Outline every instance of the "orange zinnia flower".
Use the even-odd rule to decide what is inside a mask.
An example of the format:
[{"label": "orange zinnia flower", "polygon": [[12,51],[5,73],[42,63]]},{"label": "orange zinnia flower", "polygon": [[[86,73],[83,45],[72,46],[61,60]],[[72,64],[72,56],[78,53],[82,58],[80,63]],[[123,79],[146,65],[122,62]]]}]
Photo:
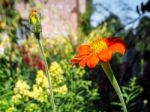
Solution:
[{"label": "orange zinnia flower", "polygon": [[116,37],[112,38],[102,38],[104,39],[99,38],[93,41],[88,44],[82,45],[77,49],[78,53],[75,57],[75,58],[70,61],[74,64],[80,63],[78,64],[81,66],[85,66],[86,64],[89,68],[93,68],[100,62],[109,62],[111,60],[112,56],[113,53],[117,52],[123,55],[125,52],[125,44],[119,37]]}]

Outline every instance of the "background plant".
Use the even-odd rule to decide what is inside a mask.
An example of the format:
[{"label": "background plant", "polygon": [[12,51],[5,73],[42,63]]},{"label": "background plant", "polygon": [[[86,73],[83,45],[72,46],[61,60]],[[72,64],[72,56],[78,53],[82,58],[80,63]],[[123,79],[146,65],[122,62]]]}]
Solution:
[{"label": "background plant", "polygon": [[[129,112],[131,112],[136,111],[133,109],[137,108],[135,109],[138,110],[138,107],[137,106],[139,102],[137,101],[141,99],[138,99],[138,98],[142,92],[143,90],[143,88],[139,85],[137,83],[137,78],[136,77],[132,77],[129,81],[129,82],[126,86],[122,86],[122,91],[123,95],[127,108]],[[121,103],[117,102],[112,102],[113,105],[121,106]]]}]

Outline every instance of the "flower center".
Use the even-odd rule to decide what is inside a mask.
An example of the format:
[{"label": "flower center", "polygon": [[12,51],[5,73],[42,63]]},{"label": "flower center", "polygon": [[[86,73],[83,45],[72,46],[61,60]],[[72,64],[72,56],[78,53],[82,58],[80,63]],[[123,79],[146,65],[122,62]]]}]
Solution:
[{"label": "flower center", "polygon": [[94,52],[98,52],[107,48],[107,46],[106,42],[102,39],[97,39],[93,41],[90,43],[91,48]]}]

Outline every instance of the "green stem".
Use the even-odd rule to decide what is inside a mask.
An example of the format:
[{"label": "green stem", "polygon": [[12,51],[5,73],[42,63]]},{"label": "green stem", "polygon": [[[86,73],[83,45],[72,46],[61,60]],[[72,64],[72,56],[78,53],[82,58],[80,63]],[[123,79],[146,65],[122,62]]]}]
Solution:
[{"label": "green stem", "polygon": [[42,45],[39,38],[38,40],[37,38],[37,40],[41,54],[42,57],[44,61],[45,66],[45,70],[48,80],[49,85],[50,97],[51,102],[52,106],[52,112],[55,112],[55,108],[54,97],[52,87],[52,83],[51,78],[49,73],[48,66],[46,59],[44,55],[44,50]]},{"label": "green stem", "polygon": [[114,74],[113,73],[113,72],[109,63],[101,63],[101,65],[105,73],[110,81],[116,92],[122,104],[123,110],[125,112],[127,112],[126,105],[123,98],[119,85],[116,79]]}]

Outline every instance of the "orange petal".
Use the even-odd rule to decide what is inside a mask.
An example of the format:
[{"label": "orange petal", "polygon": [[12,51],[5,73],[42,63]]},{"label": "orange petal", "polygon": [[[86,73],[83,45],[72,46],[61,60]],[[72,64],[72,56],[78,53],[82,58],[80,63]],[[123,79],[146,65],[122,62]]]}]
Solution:
[{"label": "orange petal", "polygon": [[100,59],[96,56],[98,55],[93,54],[89,56],[87,61],[87,65],[89,68],[93,68],[98,64],[99,60]]},{"label": "orange petal", "polygon": [[104,62],[109,62],[111,60],[112,56],[112,52],[111,51],[107,49],[108,50],[102,50],[99,54],[98,52],[99,59],[103,61]]},{"label": "orange petal", "polygon": [[73,58],[71,61],[72,64],[76,64],[80,62],[81,60],[81,58]]},{"label": "orange petal", "polygon": [[78,53],[77,56],[78,57],[89,54],[90,52],[90,46],[88,45],[82,45],[77,49]]},{"label": "orange petal", "polygon": [[108,46],[110,46],[116,43],[121,43],[125,45],[125,44],[121,39],[120,37],[113,37],[111,38],[106,38],[104,39]]},{"label": "orange petal", "polygon": [[121,43],[115,43],[109,47],[109,50],[113,51],[111,52],[113,53],[117,52],[123,55],[125,52],[125,45]]},{"label": "orange petal", "polygon": [[118,52],[122,54],[126,53],[125,52],[126,47],[125,49],[125,43],[121,40],[122,39],[118,37],[114,37],[112,38],[105,38],[105,42],[107,43],[108,49],[112,51],[112,53]]},{"label": "orange petal", "polygon": [[80,64],[81,67],[85,66],[85,65],[87,61],[89,56],[87,56],[85,57],[81,60],[79,64]]}]

